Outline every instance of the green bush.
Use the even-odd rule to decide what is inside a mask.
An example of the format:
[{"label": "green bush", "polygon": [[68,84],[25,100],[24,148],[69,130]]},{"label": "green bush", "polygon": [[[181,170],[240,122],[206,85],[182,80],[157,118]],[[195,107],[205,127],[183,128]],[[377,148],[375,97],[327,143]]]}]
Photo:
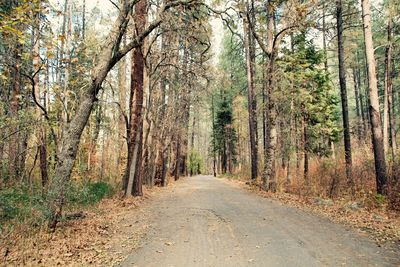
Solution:
[{"label": "green bush", "polygon": [[22,222],[28,220],[32,223],[36,225],[40,225],[44,219],[44,215],[46,208],[46,204],[45,200],[42,195],[40,188],[33,188],[30,190],[24,186],[19,187],[7,188],[0,190],[0,231],[2,228],[3,223],[7,222],[12,220]]},{"label": "green bush", "polygon": [[[0,231],[4,223],[12,220],[23,221],[29,221],[35,225],[40,225],[49,215],[46,199],[42,195],[42,190],[40,186],[34,187],[32,189],[28,189],[28,187],[23,186],[19,187],[7,188],[0,190]],[[95,204],[105,197],[110,197],[113,193],[113,188],[110,184],[103,182],[94,182],[96,183],[76,184],[71,184],[66,192],[66,206],[83,206]]]},{"label": "green bush", "polygon": [[98,202],[103,198],[111,196],[113,192],[113,188],[110,184],[103,182],[97,182],[93,183],[89,183],[82,185],[71,185],[67,193],[67,202],[76,205],[89,205],[94,204]]},{"label": "green bush", "polygon": [[195,175],[201,173],[201,169],[203,164],[203,160],[199,152],[192,150],[189,155],[188,165],[188,169],[190,173]]},{"label": "green bush", "polygon": [[22,214],[26,208],[29,203],[30,198],[28,192],[23,188],[8,188],[0,191],[0,220],[9,220],[14,218]]},{"label": "green bush", "polygon": [[384,195],[380,194],[376,194],[375,196],[375,200],[377,204],[381,206],[381,205],[385,204],[386,200],[386,197]]}]

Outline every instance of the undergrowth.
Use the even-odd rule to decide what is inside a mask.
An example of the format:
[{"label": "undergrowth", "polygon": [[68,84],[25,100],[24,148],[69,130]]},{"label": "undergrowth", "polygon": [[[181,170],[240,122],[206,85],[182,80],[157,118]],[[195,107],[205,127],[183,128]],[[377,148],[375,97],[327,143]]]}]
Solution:
[{"label": "undergrowth", "polygon": [[[33,226],[38,226],[42,225],[46,218],[47,210],[46,193],[43,193],[41,187],[37,186],[32,186],[20,185],[22,186],[0,189],[0,232],[7,225],[9,226],[18,223],[27,223]],[[115,192],[114,188],[109,184],[104,182],[90,182],[86,183],[75,183],[71,184],[66,192],[66,210],[70,209],[74,209],[95,204],[104,198],[109,197]]]},{"label": "undergrowth", "polygon": [[[354,201],[361,202],[367,209],[374,210],[386,210],[400,214],[400,157],[394,160],[390,159],[388,166],[388,175],[387,194],[381,195],[376,193],[375,169],[373,156],[370,152],[368,147],[358,147],[353,154],[353,165],[352,170],[354,182],[354,188],[352,189],[347,182],[344,158],[341,151],[338,151],[335,159],[331,157],[327,158],[315,156],[310,157],[309,163],[308,182],[306,182],[303,173],[303,161],[297,162],[293,158],[290,164],[289,180],[287,170],[278,160],[276,164],[276,174],[278,187],[278,191],[305,197],[316,197],[341,201]],[[230,178],[234,178],[249,180],[249,170],[245,167],[242,171],[229,175]],[[261,183],[260,178],[257,182]]]}]

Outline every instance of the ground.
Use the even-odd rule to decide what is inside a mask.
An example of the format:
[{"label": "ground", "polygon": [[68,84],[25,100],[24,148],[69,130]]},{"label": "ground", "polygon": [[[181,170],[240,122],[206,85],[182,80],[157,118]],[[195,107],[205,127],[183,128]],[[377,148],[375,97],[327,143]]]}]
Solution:
[{"label": "ground", "polygon": [[[87,210],[82,218],[63,221],[55,233],[50,233],[22,225],[0,238],[0,266],[135,266],[139,267],[158,266],[164,267],[217,266],[343,266],[400,266],[400,248],[394,241],[376,242],[371,234],[331,221],[337,212],[327,214],[319,214],[311,210],[290,206],[298,201],[284,203],[283,199],[273,200],[271,196],[244,189],[244,184],[209,176],[198,176],[189,178],[183,178],[165,188],[154,187],[150,190],[145,190],[145,197],[123,199],[116,197],[102,201],[98,205]],[[338,217],[346,216],[358,220],[362,218],[369,223],[368,219],[362,211],[354,213],[339,213]],[[390,227],[390,220],[377,222]],[[350,217],[355,214],[360,217]]]},{"label": "ground", "polygon": [[198,176],[186,179],[176,185],[172,191],[160,193],[143,207],[149,213],[139,224],[149,225],[147,233],[141,242],[139,249],[132,251],[120,266],[342,266],[398,266],[400,262],[400,252],[396,249],[378,245],[367,237],[341,225],[333,223],[327,219],[285,205],[279,202],[258,196],[224,181],[210,176]]}]

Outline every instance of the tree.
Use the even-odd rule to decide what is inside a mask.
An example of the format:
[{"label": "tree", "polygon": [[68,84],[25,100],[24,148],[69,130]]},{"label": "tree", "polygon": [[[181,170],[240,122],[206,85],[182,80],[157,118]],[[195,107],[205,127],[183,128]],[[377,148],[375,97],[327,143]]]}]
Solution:
[{"label": "tree", "polygon": [[[266,44],[256,31],[255,25],[251,25],[251,29],[254,36],[267,59],[267,64],[265,69],[266,97],[268,99],[263,108],[264,116],[267,120],[266,139],[266,147],[264,150],[264,168],[262,177],[263,183],[263,187],[267,190],[276,191],[275,159],[278,139],[277,124],[277,118],[275,94],[276,86],[276,61],[280,53],[282,39],[295,29],[300,28],[305,21],[307,16],[308,3],[301,4],[295,1],[294,6],[290,1],[276,5],[269,0],[266,8],[266,12],[265,16],[267,20],[266,29]],[[279,30],[275,26],[277,22],[275,14],[278,9],[281,9],[283,19],[279,21],[280,25]]]},{"label": "tree", "polygon": [[232,100],[231,96],[227,92],[222,89],[219,95],[219,100],[217,104],[214,126],[215,128],[213,137],[213,144],[215,141],[215,145],[213,153],[217,153],[219,155],[221,171],[223,173],[221,174],[232,173],[233,167],[236,161],[236,132],[233,126],[233,121]]},{"label": "tree", "polygon": [[211,97],[212,125],[212,154],[216,156],[219,164],[217,164],[222,174],[232,173],[236,164],[237,148],[237,132],[234,126],[233,106],[233,102],[247,82],[244,67],[246,66],[243,57],[243,47],[240,39],[235,35],[225,32],[222,45],[223,49],[220,58],[218,69],[221,74],[216,81],[215,90]]},{"label": "tree", "polygon": [[[248,1],[246,1],[245,6],[245,15],[243,16],[244,40],[244,45],[246,57],[247,75],[248,99],[249,126],[250,149],[251,167],[251,180],[254,181],[257,179],[258,173],[258,148],[257,125],[257,106],[254,80],[255,74],[255,43],[254,38],[250,30],[250,23],[248,20],[252,19],[252,16],[250,16],[250,12],[253,13],[254,9],[250,7]],[[254,24],[254,18],[253,21]]]},{"label": "tree", "polygon": [[[34,18],[33,46],[32,62],[34,75],[33,80],[33,85],[34,91],[33,95],[35,99],[35,103],[39,103],[41,98],[41,94],[39,76],[39,72],[41,71],[40,52],[40,43],[41,35],[40,31],[41,21],[40,17],[42,8],[39,2],[35,7],[38,12],[35,13]],[[48,182],[47,151],[46,130],[42,125],[37,131],[38,148],[39,156],[42,185],[43,187],[47,187]],[[36,114],[39,119],[42,117],[42,110],[39,104],[36,108]]]},{"label": "tree", "polygon": [[66,128],[65,133],[61,141],[62,146],[59,149],[59,159],[55,168],[55,174],[49,192],[48,200],[50,213],[49,225],[50,229],[55,229],[61,215],[65,197],[64,193],[70,177],[72,169],[74,165],[82,133],[85,127],[96,99],[96,97],[108,73],[114,65],[130,51],[134,48],[139,47],[143,40],[156,28],[161,24],[162,20],[161,14],[167,10],[175,6],[191,2],[184,2],[178,1],[169,2],[161,7],[159,13],[151,23],[139,34],[124,47],[120,47],[122,38],[126,31],[129,20],[129,14],[136,3],[136,1],[123,0],[120,5],[118,17],[114,23],[99,54],[91,76],[91,82],[88,88],[83,92],[78,106],[77,111]]},{"label": "tree", "polygon": [[343,41],[343,28],[342,5],[342,0],[336,0],[336,10],[337,30],[338,50],[339,70],[340,90],[341,94],[342,110],[343,121],[344,139],[345,154],[346,168],[346,174],[349,186],[354,187],[354,182],[352,176],[352,166],[351,143],[350,130],[348,108],[347,94],[346,83],[346,77],[345,60]]},{"label": "tree", "polygon": [[394,106],[393,81],[393,45],[393,23],[392,19],[393,15],[393,7],[388,6],[387,31],[387,42],[385,54],[385,98],[388,100],[384,102],[385,106],[384,113],[384,125],[386,121],[386,126],[384,132],[384,146],[388,146],[389,140],[390,136],[390,141],[391,153],[392,159],[395,159],[397,147],[396,141],[395,122]]},{"label": "tree", "polygon": [[[129,170],[129,176],[126,191],[126,195],[128,196],[132,194],[135,196],[139,196],[143,194],[142,189],[142,175],[141,171],[142,160],[143,126],[143,95],[144,61],[142,53],[142,45],[133,50],[132,59],[131,87],[130,102],[130,116],[128,134],[128,161],[127,170]],[[145,27],[146,23],[147,5],[147,0],[141,0],[135,6],[135,34],[142,34],[141,30]]]},{"label": "tree", "polygon": [[376,74],[376,68],[372,35],[372,29],[370,5],[369,0],[362,0],[361,3],[365,45],[368,70],[369,90],[369,98],[370,102],[369,109],[371,125],[372,137],[375,165],[376,180],[377,192],[380,194],[384,194],[386,189],[387,177],[386,164],[383,143],[383,135],[380,115],[378,89]]}]

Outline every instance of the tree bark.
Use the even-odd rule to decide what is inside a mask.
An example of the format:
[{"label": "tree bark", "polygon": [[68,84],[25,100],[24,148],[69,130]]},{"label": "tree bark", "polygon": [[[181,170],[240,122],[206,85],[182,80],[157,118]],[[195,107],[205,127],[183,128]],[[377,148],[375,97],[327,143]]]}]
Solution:
[{"label": "tree bark", "polygon": [[[36,101],[40,102],[40,90],[39,77],[40,65],[39,61],[40,55],[40,13],[36,11],[35,16],[35,23],[33,35],[33,52],[32,56],[33,60],[33,73],[37,74],[33,78],[34,94]],[[38,142],[39,158],[39,163],[41,178],[42,187],[45,188],[48,183],[48,178],[47,161],[46,130],[43,125],[40,125],[38,129],[36,134]],[[39,119],[42,115],[42,111],[37,105],[36,110],[36,114]]]},{"label": "tree bark", "polygon": [[[20,108],[21,83],[22,53],[22,47],[20,43],[18,37],[16,37],[15,42],[15,47],[11,48],[12,50],[14,62],[14,67],[11,72],[12,78],[12,87],[10,107],[9,113],[11,117],[17,121],[18,119],[18,112]],[[11,181],[15,182],[18,177],[23,177],[21,166],[21,154],[22,150],[21,147],[23,138],[19,124],[11,127],[11,135],[9,143],[9,163],[9,174]],[[14,1],[15,7],[19,6],[19,1]]]},{"label": "tree bark", "polygon": [[359,143],[361,141],[363,136],[362,127],[362,119],[360,109],[360,87],[358,81],[358,69],[355,67],[352,68],[353,73],[353,77],[354,89],[356,105],[357,126],[357,135]]},{"label": "tree bark", "polygon": [[327,52],[326,35],[326,3],[327,2],[323,1],[322,14],[322,33],[323,43],[324,61],[324,66],[325,72],[328,72],[328,63]]},{"label": "tree bark", "polygon": [[[192,128],[191,134],[191,138],[190,147],[191,145],[190,153],[190,157],[193,157],[194,149],[194,144],[195,132],[196,118],[195,114],[193,114],[192,125],[191,130]],[[190,160],[190,171],[189,175],[192,176],[198,174],[193,171],[194,168],[193,163],[193,162],[194,161]]]},{"label": "tree bark", "polygon": [[82,39],[84,42],[86,35],[86,0],[83,0],[82,9]]},{"label": "tree bark", "polygon": [[304,170],[303,168],[304,179],[305,185],[307,186],[311,185],[309,183],[309,156],[308,149],[309,151],[308,144],[308,134],[307,119],[305,115],[303,117],[303,142],[304,160]]},{"label": "tree bark", "polygon": [[[390,15],[388,19],[387,30],[387,39],[388,43],[386,48],[385,59],[385,93],[387,96],[387,108],[387,121],[388,125],[385,126],[389,128],[385,131],[387,135],[387,139],[391,138],[390,139],[391,154],[393,161],[396,154],[397,146],[396,141],[395,124],[395,120],[393,100],[393,85],[392,78],[393,70],[392,72],[393,44],[393,37],[392,20]],[[387,140],[388,144],[389,146],[389,139]]]},{"label": "tree bark", "polygon": [[212,141],[213,149],[212,153],[213,157],[213,176],[216,177],[216,142],[215,137],[216,139],[215,124],[215,115],[214,100],[214,96],[212,93],[211,106],[212,124],[213,139]]},{"label": "tree bark", "polygon": [[267,123],[268,127],[266,132],[267,140],[267,148],[264,152],[264,157],[263,186],[267,190],[276,191],[275,162],[275,155],[277,143],[276,115],[274,93],[275,60],[277,55],[276,46],[274,46],[274,6],[269,2],[267,9],[268,16],[267,29],[267,39],[268,43],[266,52],[268,56],[267,70],[266,75],[266,94],[268,101],[264,107],[264,111],[266,115]]},{"label": "tree bark", "polygon": [[369,97],[370,103],[369,110],[371,122],[372,138],[374,154],[376,178],[377,193],[382,194],[386,194],[387,174],[383,143],[382,128],[379,107],[379,99],[376,72],[376,66],[374,54],[374,50],[372,36],[372,29],[370,5],[369,0],[361,0],[362,11],[362,15],[367,62],[368,68],[369,90]]},{"label": "tree bark", "polygon": [[[365,91],[365,89],[363,93],[361,79],[361,70],[362,69],[358,68],[357,76],[357,80],[359,92],[359,102],[361,119],[362,125],[359,127],[362,127],[362,132],[364,137],[367,132],[367,127],[368,129],[367,122],[364,102]],[[357,53],[357,64],[360,65],[358,53],[358,50]]]},{"label": "tree bark", "polygon": [[342,0],[336,0],[336,8],[337,30],[338,49],[339,71],[339,77],[341,96],[344,134],[345,161],[346,163],[346,175],[348,184],[353,187],[354,183],[352,175],[352,168],[351,141],[349,121],[348,108],[347,92],[346,85],[346,75],[345,62],[343,40],[343,28],[342,5]]},{"label": "tree bark", "polygon": [[250,148],[251,168],[251,180],[254,181],[257,179],[258,173],[258,158],[257,117],[257,109],[255,87],[254,83],[255,69],[255,62],[254,41],[251,33],[249,27],[249,23],[248,19],[250,18],[249,14],[250,10],[248,2],[246,4],[246,14],[243,18],[244,36],[244,43],[246,58],[247,74],[248,96],[249,129]]},{"label": "tree bark", "polygon": [[[133,101],[131,105],[130,124],[129,137],[133,143],[133,147],[131,151],[131,162],[129,168],[129,173],[128,186],[126,192],[126,196],[134,195],[135,196],[139,196],[143,195],[142,188],[142,172],[141,168],[142,164],[143,125],[143,101],[144,69],[144,58],[141,50],[142,46],[135,48],[132,55],[131,91],[131,98]],[[135,24],[137,33],[141,34],[146,24],[147,16],[147,0],[140,0],[135,7]]]}]

